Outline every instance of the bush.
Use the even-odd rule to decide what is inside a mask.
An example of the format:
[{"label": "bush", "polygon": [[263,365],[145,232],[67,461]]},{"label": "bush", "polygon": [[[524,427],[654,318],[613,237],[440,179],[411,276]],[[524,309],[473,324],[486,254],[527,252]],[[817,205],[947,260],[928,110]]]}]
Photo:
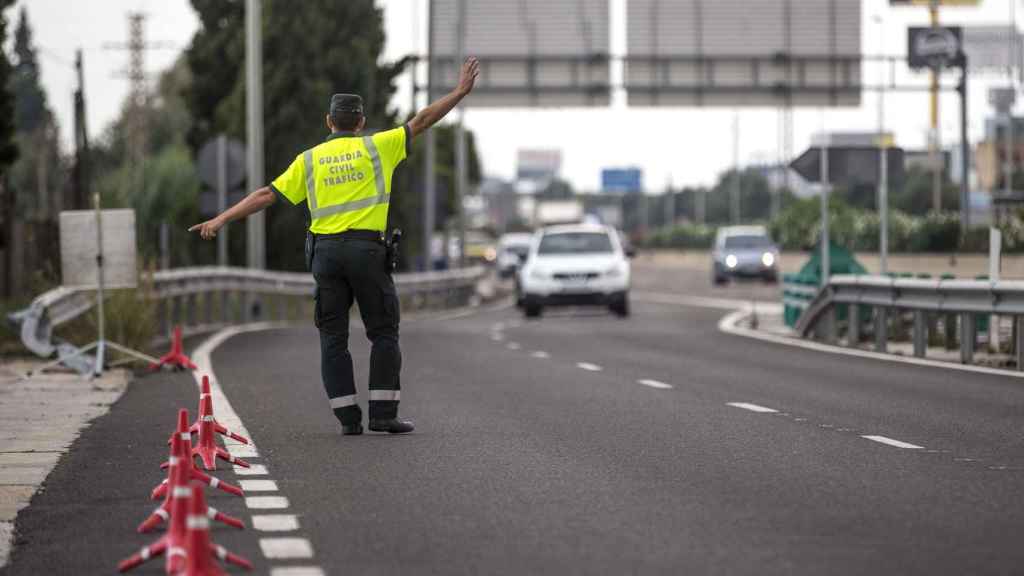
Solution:
[{"label": "bush", "polygon": [[[137,288],[110,290],[105,303],[104,313],[106,337],[110,340],[136,350],[144,351],[149,349],[156,334],[157,323],[156,312],[156,303],[152,298],[152,283],[150,274],[142,274]],[[88,344],[96,340],[98,333],[96,308],[57,329],[58,335],[79,346]],[[112,356],[118,355],[112,351]]]}]

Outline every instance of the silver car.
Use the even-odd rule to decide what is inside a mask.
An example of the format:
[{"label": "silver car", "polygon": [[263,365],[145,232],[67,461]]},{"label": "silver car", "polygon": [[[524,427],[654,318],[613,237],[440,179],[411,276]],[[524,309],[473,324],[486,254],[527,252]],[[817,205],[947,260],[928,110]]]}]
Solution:
[{"label": "silver car", "polygon": [[718,229],[712,251],[712,279],[714,284],[721,285],[734,278],[760,278],[767,282],[774,283],[778,280],[779,252],[764,226],[729,226]]}]

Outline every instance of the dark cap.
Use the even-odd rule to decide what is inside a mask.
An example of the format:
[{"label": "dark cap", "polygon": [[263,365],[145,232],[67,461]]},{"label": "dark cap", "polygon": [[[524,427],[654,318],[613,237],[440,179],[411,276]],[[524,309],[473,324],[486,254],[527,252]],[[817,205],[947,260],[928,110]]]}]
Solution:
[{"label": "dark cap", "polygon": [[353,94],[334,94],[331,98],[330,103],[329,114],[333,116],[342,113],[363,115],[363,101],[361,96]]}]

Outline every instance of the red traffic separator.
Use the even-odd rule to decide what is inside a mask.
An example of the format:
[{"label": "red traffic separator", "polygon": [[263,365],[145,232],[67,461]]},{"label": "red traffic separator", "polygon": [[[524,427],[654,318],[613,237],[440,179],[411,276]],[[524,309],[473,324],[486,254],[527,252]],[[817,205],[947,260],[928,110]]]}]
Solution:
[{"label": "red traffic separator", "polygon": [[[185,439],[189,439],[190,444],[190,436],[185,429],[188,421],[188,415],[186,410],[180,410],[178,418],[178,430],[171,438],[171,446],[169,460],[169,479],[174,478],[168,482],[171,487],[163,502],[146,520],[141,523],[137,529],[139,533],[149,532],[170,519],[174,502],[173,496],[175,487],[188,486],[191,479],[187,466],[186,460],[190,459],[189,447],[185,445]],[[211,519],[239,529],[244,529],[244,523],[239,519],[222,513],[212,507],[208,507],[208,514]]]},{"label": "red traffic separator", "polygon": [[175,369],[185,369],[194,370],[198,368],[184,352],[182,338],[182,331],[181,326],[175,326],[172,333],[171,348],[169,352],[159,358],[158,362],[151,364],[150,369],[155,370],[164,366],[169,366]]},{"label": "red traffic separator", "polygon": [[212,397],[208,394],[201,396],[200,405],[200,413],[198,421],[193,425],[193,429],[198,429],[197,445],[192,450],[192,454],[199,456],[206,470],[216,470],[216,459],[219,458],[233,464],[249,468],[250,464],[244,460],[236,457],[217,445],[215,441],[217,423],[214,418],[212,410]]},{"label": "red traffic separator", "polygon": [[[194,434],[199,434],[200,430],[200,426],[203,416],[203,398],[210,398],[209,416],[213,416],[212,402],[212,398],[208,376],[204,375],[202,378],[199,411],[200,416],[195,423],[194,422],[188,430]],[[215,432],[223,436],[227,436],[239,442],[247,445],[252,443],[248,439],[228,429],[222,425],[214,418],[213,423]],[[247,463],[242,465],[248,467]],[[170,438],[167,443],[170,444]]]},{"label": "red traffic separator", "polygon": [[195,467],[192,456],[191,435],[188,431],[188,411],[183,409],[179,411],[177,435],[181,444],[180,452],[187,457],[169,460],[162,467],[169,468],[168,477],[151,492],[151,499],[156,500],[165,498],[173,484],[177,479],[174,473],[176,465],[181,464],[183,470],[189,480],[196,480],[217,489],[239,496],[243,496],[243,491],[240,487],[224,482],[201,471]]},{"label": "red traffic separator", "polygon": [[184,548],[184,553],[186,562],[184,570],[179,573],[183,576],[220,576],[225,574],[214,558],[252,571],[253,566],[249,560],[228,551],[222,546],[214,544],[211,540],[209,532],[209,521],[205,499],[202,487],[197,485],[192,485],[192,496],[189,501],[189,511],[186,521],[186,536]]},{"label": "red traffic separator", "polygon": [[158,556],[165,555],[165,573],[170,574],[177,574],[185,568],[185,553],[187,542],[187,520],[190,510],[189,501],[193,496],[192,485],[186,484],[179,486],[175,486],[170,493],[171,508],[168,531],[154,543],[144,547],[137,553],[119,563],[118,568],[120,572],[126,572]]},{"label": "red traffic separator", "polygon": [[[200,425],[204,416],[213,417],[213,410],[212,399],[209,380],[209,376],[205,375],[202,378],[199,410],[200,418],[191,426],[190,431],[194,433],[200,433]],[[227,436],[243,444],[250,444],[250,441],[246,438],[229,430],[214,419],[212,421],[214,426],[214,430],[220,435]],[[209,413],[205,414],[203,411],[202,399],[209,398]]]}]

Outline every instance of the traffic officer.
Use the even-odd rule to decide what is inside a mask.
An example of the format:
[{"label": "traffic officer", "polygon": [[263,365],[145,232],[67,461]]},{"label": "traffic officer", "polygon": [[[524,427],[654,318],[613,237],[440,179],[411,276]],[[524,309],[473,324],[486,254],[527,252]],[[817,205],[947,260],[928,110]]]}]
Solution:
[{"label": "traffic officer", "polygon": [[314,321],[320,333],[322,378],[333,412],[341,423],[344,435],[362,434],[362,412],[357,401],[351,356],[348,350],[349,312],[354,300],[358,305],[367,335],[372,344],[369,375],[369,430],[403,434],[415,429],[411,422],[397,418],[400,391],[399,304],[384,243],[393,170],[408,155],[412,140],[444,117],[472,90],[480,68],[475,57],[463,63],[456,88],[417,113],[407,124],[387,131],[364,135],[365,118],[361,96],[349,94],[333,94],[326,121],[330,134],[326,141],[299,154],[283,174],[268,186],[255,191],[215,218],[189,228],[205,239],[212,239],[222,226],[268,207],[281,195],[294,205],[307,201],[311,219],[308,231],[307,262],[317,282]]}]

